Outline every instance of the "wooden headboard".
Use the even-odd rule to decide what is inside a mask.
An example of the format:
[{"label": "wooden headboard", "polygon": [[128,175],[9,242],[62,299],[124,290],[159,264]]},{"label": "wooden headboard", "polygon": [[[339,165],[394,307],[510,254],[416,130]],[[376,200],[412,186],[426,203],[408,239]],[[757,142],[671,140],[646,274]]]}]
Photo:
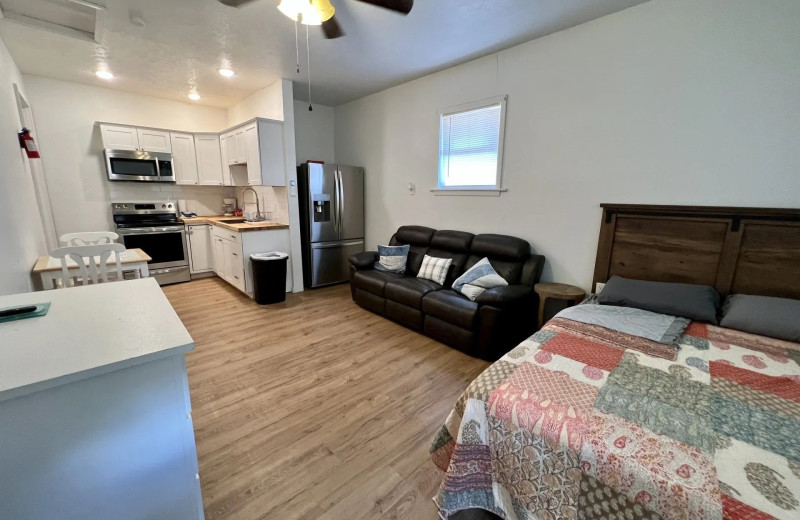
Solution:
[{"label": "wooden headboard", "polygon": [[800,299],[800,209],[602,204],[603,213],[594,276],[593,290],[598,282],[605,282],[613,275],[637,279],[710,285],[724,296],[733,293],[752,294]]}]

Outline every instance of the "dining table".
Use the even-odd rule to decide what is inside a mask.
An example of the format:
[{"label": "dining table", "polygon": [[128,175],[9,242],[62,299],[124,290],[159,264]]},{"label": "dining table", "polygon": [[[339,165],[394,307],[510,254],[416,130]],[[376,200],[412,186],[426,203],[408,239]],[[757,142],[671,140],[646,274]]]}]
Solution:
[{"label": "dining table", "polygon": [[[62,268],[60,259],[47,255],[43,255],[38,258],[32,270],[33,276],[40,278],[42,289],[46,290],[57,288],[62,280]],[[153,259],[140,248],[131,248],[120,253],[120,261],[123,273],[132,272],[134,278],[145,278],[149,277],[148,263]],[[79,269],[78,263],[68,257],[67,262],[68,270],[77,274]],[[112,267],[115,261],[112,254],[107,261],[107,266]],[[85,267],[88,267],[88,258],[86,262]]]}]

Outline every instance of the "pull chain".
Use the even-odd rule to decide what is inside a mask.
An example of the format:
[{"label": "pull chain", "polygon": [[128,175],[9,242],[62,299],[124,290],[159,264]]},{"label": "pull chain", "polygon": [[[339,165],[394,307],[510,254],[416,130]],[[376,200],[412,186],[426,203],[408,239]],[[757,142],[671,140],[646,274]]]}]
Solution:
[{"label": "pull chain", "polygon": [[309,33],[309,29],[307,24],[306,27],[307,53],[308,85],[309,105],[308,110],[313,112],[311,93],[311,71],[310,54]]},{"label": "pull chain", "polygon": [[296,56],[296,70],[298,74],[300,73],[299,54],[299,40],[298,35],[297,20],[295,20],[294,26],[295,30]]}]

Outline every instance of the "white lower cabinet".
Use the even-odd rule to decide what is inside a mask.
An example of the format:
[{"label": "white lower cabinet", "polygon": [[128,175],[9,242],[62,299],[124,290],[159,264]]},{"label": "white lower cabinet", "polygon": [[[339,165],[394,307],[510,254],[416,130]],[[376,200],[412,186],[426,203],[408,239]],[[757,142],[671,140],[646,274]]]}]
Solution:
[{"label": "white lower cabinet", "polygon": [[209,272],[214,270],[214,258],[210,224],[203,225],[187,225],[186,230],[188,239],[187,244],[189,249],[190,265],[190,273],[195,274]]},{"label": "white lower cabinet", "polygon": [[[272,229],[242,232],[232,231],[219,226],[211,225],[211,239],[213,243],[213,268],[217,275],[241,291],[253,298],[253,281],[252,262],[249,258],[251,254],[264,252],[275,251],[289,252],[289,234],[288,229]],[[290,292],[292,288],[291,264],[287,262],[286,291]]]}]

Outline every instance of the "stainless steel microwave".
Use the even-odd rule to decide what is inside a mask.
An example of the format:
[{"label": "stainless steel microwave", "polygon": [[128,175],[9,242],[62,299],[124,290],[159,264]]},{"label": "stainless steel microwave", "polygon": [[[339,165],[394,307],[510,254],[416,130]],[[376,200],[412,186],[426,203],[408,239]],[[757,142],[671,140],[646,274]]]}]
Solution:
[{"label": "stainless steel microwave", "polygon": [[112,181],[170,182],[175,182],[172,154],[155,152],[123,150],[104,149],[108,179]]}]

